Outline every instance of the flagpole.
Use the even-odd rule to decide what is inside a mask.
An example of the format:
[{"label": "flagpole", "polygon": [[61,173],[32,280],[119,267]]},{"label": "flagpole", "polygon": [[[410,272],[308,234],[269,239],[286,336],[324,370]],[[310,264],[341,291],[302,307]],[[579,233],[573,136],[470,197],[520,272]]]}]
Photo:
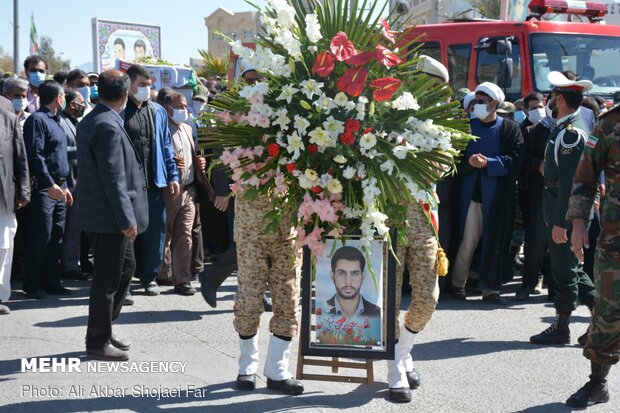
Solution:
[{"label": "flagpole", "polygon": [[13,19],[14,33],[13,68],[15,75],[18,75],[20,66],[19,63],[19,31],[18,4],[18,0],[14,0],[14,14]]}]

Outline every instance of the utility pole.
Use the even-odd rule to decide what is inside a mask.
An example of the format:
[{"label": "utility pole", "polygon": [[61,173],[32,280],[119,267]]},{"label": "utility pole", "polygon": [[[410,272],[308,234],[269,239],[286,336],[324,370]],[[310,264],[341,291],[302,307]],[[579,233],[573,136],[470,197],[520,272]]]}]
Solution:
[{"label": "utility pole", "polygon": [[14,0],[14,9],[13,24],[14,28],[13,63],[13,70],[16,76],[19,72],[19,35],[18,0]]}]

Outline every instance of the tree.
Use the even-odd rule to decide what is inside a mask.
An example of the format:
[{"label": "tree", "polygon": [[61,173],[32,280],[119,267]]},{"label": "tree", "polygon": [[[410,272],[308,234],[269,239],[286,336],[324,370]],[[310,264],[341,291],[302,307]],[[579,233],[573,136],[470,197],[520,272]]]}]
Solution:
[{"label": "tree", "polygon": [[42,36],[40,43],[39,55],[44,58],[47,63],[48,69],[48,74],[54,74],[61,71],[69,71],[70,67],[70,60],[68,59],[66,60],[61,58],[52,47],[52,39],[47,36]]},{"label": "tree", "polygon": [[489,19],[500,19],[501,11],[501,0],[476,0],[471,3],[473,8],[477,10],[485,17]]},{"label": "tree", "polygon": [[223,77],[227,75],[228,66],[226,58],[213,56],[212,54],[202,49],[197,50],[203,59],[201,67],[197,69],[197,75],[201,77],[209,78],[213,78],[217,76]]},{"label": "tree", "polygon": [[0,45],[0,71],[5,72],[12,72],[13,70],[13,59]]}]

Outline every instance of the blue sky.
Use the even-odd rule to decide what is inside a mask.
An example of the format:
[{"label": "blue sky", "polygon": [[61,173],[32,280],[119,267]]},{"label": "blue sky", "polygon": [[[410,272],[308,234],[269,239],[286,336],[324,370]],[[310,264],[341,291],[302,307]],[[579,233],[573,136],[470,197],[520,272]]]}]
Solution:
[{"label": "blue sky", "polygon": [[[52,45],[57,53],[62,53],[62,57],[71,59],[72,68],[80,66],[87,71],[91,69],[82,65],[92,62],[92,30],[91,21],[93,17],[112,20],[161,25],[162,58],[176,63],[188,64],[191,57],[198,57],[197,48],[207,48],[207,32],[203,19],[221,6],[232,12],[251,10],[251,7],[242,0],[184,0],[180,1],[146,0],[113,0],[91,1],[63,0],[19,0],[20,47],[19,56],[21,62],[27,56],[29,47],[30,17],[34,12],[35,23],[39,37],[46,35],[52,38]],[[13,0],[0,0],[0,47],[13,56]],[[264,5],[266,0],[254,0],[257,4]]]}]

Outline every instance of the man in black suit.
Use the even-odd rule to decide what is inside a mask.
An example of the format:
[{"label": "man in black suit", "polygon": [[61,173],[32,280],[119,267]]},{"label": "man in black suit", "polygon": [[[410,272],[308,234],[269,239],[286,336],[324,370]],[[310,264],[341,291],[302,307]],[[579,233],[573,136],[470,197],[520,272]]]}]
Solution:
[{"label": "man in black suit", "polygon": [[144,173],[135,149],[123,126],[124,121],[119,115],[126,104],[130,82],[128,76],[116,70],[109,70],[100,75],[98,81],[99,103],[77,126],[78,165],[80,173],[80,184],[77,189],[79,200],[77,223],[88,234],[94,254],[94,271],[90,295],[88,327],[86,337],[87,353],[96,358],[107,360],[128,360],[129,344],[112,335],[112,325],[120,313],[123,301],[136,268],[133,243],[137,235],[145,230],[148,224],[148,203]]},{"label": "man in black suit", "polygon": [[27,157],[18,117],[11,112],[0,109],[0,160],[0,314],[6,314],[10,312],[9,308],[1,303],[8,301],[11,293],[10,281],[13,252],[13,238],[16,232],[17,225],[15,210],[24,207],[30,200],[30,183]]}]

